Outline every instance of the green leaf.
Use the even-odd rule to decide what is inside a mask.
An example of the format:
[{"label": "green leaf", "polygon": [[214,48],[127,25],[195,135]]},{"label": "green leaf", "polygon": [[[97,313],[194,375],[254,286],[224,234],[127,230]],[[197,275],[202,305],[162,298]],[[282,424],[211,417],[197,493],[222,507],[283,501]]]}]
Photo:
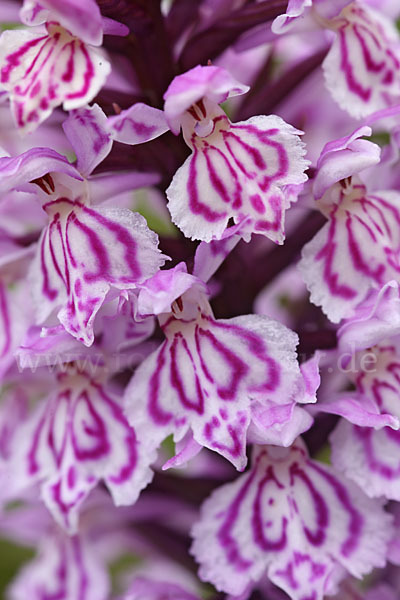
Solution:
[{"label": "green leaf", "polygon": [[21,23],[13,22],[4,22],[0,23],[0,31],[19,29],[24,28],[24,27]]},{"label": "green leaf", "polygon": [[170,218],[167,212],[164,218],[163,212],[156,211],[147,198],[146,189],[135,193],[135,201],[133,209],[134,211],[139,213],[145,218],[150,229],[160,235],[168,237],[178,237],[179,233],[177,229],[170,219]]},{"label": "green leaf", "polygon": [[142,558],[132,553],[124,553],[115,560],[110,566],[110,575],[112,583],[112,589],[115,594],[119,594],[123,591],[121,588],[120,581],[125,579],[124,575],[127,575],[133,568],[137,566],[142,562]]},{"label": "green leaf", "polygon": [[5,598],[5,590],[14,578],[22,566],[33,558],[35,554],[34,549],[17,545],[5,539],[0,539],[0,598]]},{"label": "green leaf", "polygon": [[390,142],[390,135],[388,132],[382,131],[380,132],[376,132],[372,134],[372,135],[368,137],[364,136],[361,138],[372,142],[375,143],[381,147],[388,145]]},{"label": "green leaf", "polygon": [[329,444],[325,444],[316,454],[313,458],[314,459],[325,464],[331,465],[331,449]]}]

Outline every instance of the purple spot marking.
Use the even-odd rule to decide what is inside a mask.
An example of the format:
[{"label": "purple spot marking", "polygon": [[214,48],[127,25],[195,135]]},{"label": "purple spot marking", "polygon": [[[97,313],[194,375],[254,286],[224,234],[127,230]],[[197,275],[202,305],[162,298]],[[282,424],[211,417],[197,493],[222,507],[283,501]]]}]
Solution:
[{"label": "purple spot marking", "polygon": [[70,466],[69,470],[68,468],[67,479],[67,484],[70,489],[71,489],[75,486],[76,480],[76,472],[74,467],[72,466]]},{"label": "purple spot marking", "polygon": [[95,71],[90,57],[85,45],[81,42],[79,42],[79,46],[81,51],[84,56],[86,63],[86,70],[84,74],[84,84],[81,90],[67,95],[67,99],[71,100],[72,99],[81,98],[85,97],[88,93],[90,89],[91,82],[95,75]]},{"label": "purple spot marking", "polygon": [[130,117],[125,117],[115,124],[113,127],[116,131],[120,132],[125,126],[127,124],[129,125],[138,137],[142,137],[143,139],[147,139],[152,136],[155,131],[158,130],[156,126],[149,125],[142,122],[138,122]]},{"label": "purple spot marking", "polygon": [[343,26],[338,32],[341,56],[341,60],[340,67],[344,73],[349,89],[361,99],[365,102],[369,101],[372,92],[371,88],[364,88],[356,78],[354,74],[352,65],[349,59],[349,52],[346,37],[346,26]]},{"label": "purple spot marking", "polygon": [[338,284],[338,273],[334,272],[333,266],[337,245],[334,241],[337,227],[337,222],[335,216],[337,205],[332,211],[330,224],[325,226],[328,227],[328,238],[326,243],[316,255],[316,261],[324,259],[325,262],[323,272],[324,279],[332,295],[338,296],[347,299],[353,299],[357,294],[355,290],[346,285]]},{"label": "purple spot marking", "polygon": [[207,205],[199,201],[199,194],[197,184],[198,173],[197,168],[197,162],[202,154],[202,152],[195,147],[190,161],[187,185],[187,190],[189,197],[189,204],[191,211],[195,214],[201,214],[208,222],[215,222],[227,217],[227,212],[225,211],[220,212],[213,210]]},{"label": "purple spot marking", "polygon": [[171,421],[173,417],[172,413],[163,411],[159,404],[160,388],[161,379],[166,363],[165,355],[168,354],[168,343],[164,342],[161,347],[158,354],[156,364],[156,368],[149,381],[149,391],[148,389],[149,399],[148,409],[152,420],[158,425],[165,425]]},{"label": "purple spot marking", "polygon": [[28,467],[28,471],[29,475],[33,475],[39,471],[39,467],[36,454],[38,450],[41,435],[45,422],[45,416],[43,416],[35,430],[34,429],[32,444],[28,453],[27,457]]},{"label": "purple spot marking", "polygon": [[30,41],[26,43],[22,46],[15,52],[11,54],[6,57],[6,66],[3,67],[0,72],[0,79],[1,83],[7,83],[9,80],[11,71],[17,67],[21,64],[21,59],[29,50],[37,45],[42,41],[47,39],[47,36],[43,36],[43,37]]},{"label": "purple spot marking", "polygon": [[80,446],[74,430],[71,431],[71,439],[75,454],[77,459],[82,461],[89,460],[95,460],[110,453],[111,446],[107,434],[106,426],[99,414],[95,409],[87,391],[83,390],[79,396],[72,411],[72,421],[76,427],[76,413],[80,403],[84,404],[87,411],[86,415],[90,416],[91,421],[87,421],[87,416],[82,420],[81,424],[87,440],[93,442],[87,447]]},{"label": "purple spot marking", "polygon": [[256,471],[255,470],[247,475],[247,479],[245,483],[241,488],[224,515],[224,519],[217,533],[217,538],[226,556],[228,562],[233,564],[238,571],[244,571],[250,568],[253,563],[249,560],[244,558],[241,553],[240,546],[232,535],[232,531],[239,516],[240,508],[248,493],[256,476]]},{"label": "purple spot marking", "polygon": [[[225,386],[217,386],[217,393],[221,399],[230,401],[235,399],[240,383],[249,371],[249,366],[231,350],[221,342],[217,338],[210,330],[198,328],[198,351],[201,356],[201,338],[205,338],[212,346],[214,350],[220,354],[221,358],[229,368],[231,374],[230,379]],[[202,367],[206,369],[205,373],[208,379],[212,381],[212,379],[206,366],[206,362],[203,357],[202,362]]]},{"label": "purple spot marking", "polygon": [[50,232],[50,228],[47,228],[44,233],[41,243],[40,248],[40,255],[41,269],[43,277],[42,290],[43,294],[50,300],[53,301],[57,296],[59,292],[55,289],[50,287],[49,277],[49,273],[46,265],[45,254],[46,256],[45,247],[46,240],[49,245]]},{"label": "purple spot marking", "polygon": [[[174,337],[172,344],[170,344],[170,355],[171,359],[170,374],[170,382],[172,387],[176,392],[182,405],[186,409],[193,410],[200,415],[204,413],[204,397],[202,388],[196,370],[196,366],[192,354],[184,337],[178,332]],[[187,395],[185,390],[183,381],[180,375],[180,371],[185,363],[189,363],[189,368],[187,368],[187,373],[193,374],[195,382],[196,396],[192,401]],[[177,351],[180,347],[179,355]],[[179,367],[178,364],[178,356],[179,358]]]},{"label": "purple spot marking", "polygon": [[352,504],[347,490],[344,485],[328,472],[314,462],[309,461],[308,466],[320,474],[329,484],[333,490],[337,498],[349,516],[348,536],[341,546],[341,551],[344,557],[348,557],[355,552],[359,545],[364,525],[364,520],[362,516]]},{"label": "purple spot marking", "polygon": [[72,81],[73,80],[74,72],[74,49],[75,41],[72,41],[67,44],[63,47],[65,48],[69,47],[70,49],[70,55],[68,59],[67,66],[67,67],[61,78],[64,82],[68,83]]},{"label": "purple spot marking", "polygon": [[107,480],[115,484],[121,484],[125,482],[130,478],[136,467],[138,459],[137,452],[137,441],[134,431],[130,426],[125,417],[120,406],[105,394],[100,386],[93,384],[102,400],[108,407],[114,420],[118,422],[125,430],[125,435],[124,440],[127,453],[127,460],[118,473],[108,476]]},{"label": "purple spot marking", "polygon": [[303,524],[305,534],[309,542],[315,546],[321,546],[325,540],[326,535],[325,531],[329,523],[329,517],[328,508],[321,494],[317,490],[308,476],[303,470],[299,468],[298,464],[294,463],[290,469],[291,481],[291,485],[294,486],[294,479],[297,477],[302,480],[309,490],[316,514],[316,518],[317,528],[315,532],[310,531],[310,529]]},{"label": "purple spot marking", "polygon": [[256,494],[253,505],[252,519],[251,520],[253,536],[255,543],[265,551],[281,551],[287,546],[287,529],[288,521],[286,517],[282,517],[282,529],[281,536],[275,540],[271,540],[266,537],[263,530],[263,511],[262,500],[265,488],[272,484],[279,489],[283,489],[282,485],[275,476],[272,466],[269,466],[265,475],[258,484]]}]

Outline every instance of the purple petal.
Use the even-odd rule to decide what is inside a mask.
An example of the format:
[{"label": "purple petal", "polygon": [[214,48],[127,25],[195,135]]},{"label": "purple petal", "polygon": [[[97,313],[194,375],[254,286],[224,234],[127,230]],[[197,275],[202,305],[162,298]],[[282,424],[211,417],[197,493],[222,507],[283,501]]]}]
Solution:
[{"label": "purple petal", "polygon": [[286,404],[277,404],[270,402],[264,402],[262,403],[253,403],[252,410],[252,420],[248,432],[248,441],[255,444],[270,444],[278,446],[288,447],[292,445],[298,436],[309,430],[314,421],[313,417],[307,411],[300,407],[294,402]]},{"label": "purple petal", "polygon": [[0,381],[2,381],[5,374],[15,361],[15,353],[25,334],[30,324],[32,317],[31,311],[26,307],[27,288],[23,281],[15,281],[12,286],[8,286],[6,282],[0,278]]},{"label": "purple petal", "polygon": [[122,23],[119,22],[107,17],[102,16],[102,21],[103,33],[106,35],[113,35],[123,37],[128,36],[130,31],[128,27]]},{"label": "purple petal", "polygon": [[400,428],[400,420],[388,413],[381,413],[379,408],[373,400],[367,396],[353,393],[347,393],[339,396],[328,401],[320,402],[309,410],[313,412],[321,412],[338,415],[344,418],[353,424],[364,427],[369,427],[377,429],[388,426],[396,430]]},{"label": "purple petal", "polygon": [[57,21],[65,28],[84,42],[96,46],[101,46],[103,37],[103,24],[100,10],[97,4],[94,0],[86,0],[82,2],[79,0],[40,0],[40,3],[33,0],[25,0],[20,13],[21,20],[27,25],[36,25],[50,21]]},{"label": "purple petal", "polygon": [[160,600],[164,599],[185,600],[198,600],[198,598],[184,589],[182,586],[168,581],[152,580],[145,577],[136,577],[132,584],[129,592],[120,600]]},{"label": "purple petal", "polygon": [[[355,365],[350,365],[354,373],[353,378],[359,397],[357,401],[361,405],[355,410],[354,402],[350,408],[351,414],[345,414],[346,418],[358,426],[341,422],[331,437],[334,464],[350,478],[362,485],[368,495],[384,497],[400,500],[400,434],[398,430],[400,414],[398,403],[400,388],[400,360],[395,338],[391,344],[387,341],[356,355]],[[371,427],[380,427],[379,418],[386,418],[391,418],[390,426],[375,432]],[[363,410],[367,412],[375,413],[375,424],[373,416],[357,418]],[[353,460],[347,459],[350,454]]]},{"label": "purple petal", "polygon": [[183,439],[176,443],[175,448],[176,454],[163,465],[162,468],[164,470],[171,468],[178,468],[185,465],[201,451],[202,447],[198,442],[196,442],[191,432],[188,432]]},{"label": "purple petal", "polygon": [[14,600],[41,600],[53,598],[59,600],[68,600],[73,598],[77,600],[107,600],[109,596],[110,584],[109,577],[104,564],[84,539],[77,536],[69,537],[54,533],[50,535],[43,535],[38,554],[33,561],[24,566],[10,588],[10,597]]},{"label": "purple petal", "polygon": [[272,32],[276,34],[280,34],[285,33],[295,24],[296,20],[303,17],[304,13],[307,13],[307,9],[312,6],[312,0],[289,0],[287,8],[286,13],[276,17],[271,26]]},{"label": "purple petal", "polygon": [[224,233],[221,240],[207,242],[201,242],[196,249],[194,260],[193,274],[204,282],[208,282],[218,269],[225,259],[242,238],[240,233],[244,223],[242,222],[237,226],[229,227]]},{"label": "purple petal", "polygon": [[399,284],[395,281],[389,281],[380,291],[372,290],[366,301],[359,305],[356,310],[354,317],[345,321],[338,331],[338,337],[339,347],[342,352],[350,350],[352,352],[373,346],[386,338],[400,334],[400,295]]},{"label": "purple petal", "polygon": [[327,143],[324,147],[318,160],[318,171],[314,181],[313,189],[315,198],[320,199],[329,188],[336,183],[361,171],[380,162],[380,157],[381,151],[378,145],[366,140],[360,139],[363,136],[371,136],[372,130],[368,127],[364,126],[357,129],[350,135]]},{"label": "purple petal", "polygon": [[149,315],[158,315],[171,312],[174,301],[194,286],[204,291],[206,290],[205,286],[202,282],[192,275],[188,274],[185,263],[180,263],[172,269],[158,271],[153,277],[146,280],[140,287],[137,302],[137,308],[138,314],[142,316]]},{"label": "purple petal", "polygon": [[365,427],[359,427],[343,420],[339,424],[330,437],[332,449],[332,461],[335,467],[347,477],[362,487],[366,494],[372,497],[383,497],[400,502],[400,432],[387,428],[376,430]]}]

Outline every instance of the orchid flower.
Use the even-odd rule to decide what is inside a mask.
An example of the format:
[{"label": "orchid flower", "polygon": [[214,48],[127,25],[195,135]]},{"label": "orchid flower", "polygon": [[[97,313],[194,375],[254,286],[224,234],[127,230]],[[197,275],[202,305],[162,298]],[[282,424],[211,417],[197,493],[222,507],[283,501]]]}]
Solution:
[{"label": "orchid flower", "polygon": [[204,580],[213,582],[218,590],[234,594],[241,594],[252,581],[257,581],[267,573],[270,580],[280,587],[294,600],[322,600],[325,594],[335,593],[338,583],[347,571],[357,578],[384,564],[390,535],[390,516],[384,512],[378,501],[368,499],[360,489],[333,470],[310,459],[303,443],[299,439],[290,449],[262,446],[254,448],[252,469],[235,481],[215,490],[203,505],[200,518],[192,530],[194,540],[191,551],[200,565],[199,576]]},{"label": "orchid flower", "polygon": [[400,221],[399,202],[400,196],[396,190],[386,190],[369,193],[358,174],[362,170],[378,164],[380,159],[380,148],[375,144],[360,137],[371,134],[370,127],[361,127],[350,135],[327,144],[321,154],[313,189],[317,205],[329,221],[303,249],[299,267],[304,280],[311,293],[311,301],[321,307],[331,321],[338,322],[342,319],[353,317],[358,305],[365,300],[372,290],[379,290],[389,281],[397,279],[400,267],[398,251],[400,242],[398,225]]},{"label": "orchid flower", "polygon": [[332,96],[342,109],[347,111],[354,117],[359,119],[384,108],[398,103],[400,99],[399,82],[400,52],[399,48],[400,36],[392,21],[373,8],[367,0],[340,0],[333,3],[326,0],[290,0],[286,14],[276,18],[272,27],[273,33],[282,34],[291,29],[303,19],[313,19],[315,23],[335,33],[334,41],[323,63],[323,68],[326,85]]},{"label": "orchid flower", "polygon": [[295,350],[297,339],[294,333],[266,317],[249,315],[227,320],[215,320],[208,302],[204,282],[188,274],[182,264],[174,269],[160,272],[142,286],[138,296],[138,314],[157,313],[166,339],[157,351],[143,361],[126,389],[125,400],[129,421],[135,428],[139,440],[152,452],[172,432],[177,445],[177,455],[165,466],[178,466],[188,460],[204,446],[219,453],[233,463],[239,470],[243,470],[247,461],[245,449],[247,437],[288,446],[297,435],[311,425],[310,416],[296,404],[316,401],[315,392],[319,384],[317,364],[310,365],[304,378],[297,363]]},{"label": "orchid flower", "polygon": [[116,141],[135,144],[150,140],[169,129],[177,136],[181,129],[183,136],[192,153],[176,173],[167,191],[168,205],[172,220],[187,237],[208,242],[222,237],[231,218],[236,224],[246,220],[245,231],[265,235],[273,241],[282,244],[284,239],[284,213],[297,198],[298,187],[308,179],[304,173],[308,164],[304,158],[304,148],[298,136],[301,132],[274,115],[260,115],[243,122],[232,124],[220,105],[230,97],[246,93],[249,88],[239,83],[223,68],[212,66],[199,66],[173,79],[164,96],[165,102],[164,113],[141,104],[136,105],[109,120],[111,134]]},{"label": "orchid flower", "polygon": [[9,597],[13,600],[23,600],[28,597],[34,600],[55,597],[62,599],[77,598],[84,600],[108,600],[109,583],[106,571],[100,561],[96,559],[92,547],[88,546],[87,542],[76,536],[72,537],[53,533],[50,537],[45,537],[40,545],[38,555],[35,560],[24,567],[11,588]]},{"label": "orchid flower", "polygon": [[[157,236],[147,228],[145,220],[138,214],[126,209],[92,206],[93,202],[107,198],[108,187],[106,178],[86,180],[92,171],[110,151],[112,142],[101,128],[106,116],[96,106],[71,115],[64,126],[77,153],[77,169],[62,156],[53,151],[39,148],[30,150],[18,157],[0,159],[3,189],[25,185],[30,182],[30,189],[35,188],[50,223],[43,231],[30,271],[30,278],[36,313],[36,324],[42,324],[58,309],[58,319],[69,333],[89,346],[94,342],[93,321],[110,288],[117,289],[129,289],[154,274],[163,263],[163,258],[157,247]],[[153,180],[151,175],[121,174],[121,189],[131,188]],[[79,145],[79,134],[82,130],[86,133],[87,145]]]},{"label": "orchid flower", "polygon": [[[348,477],[361,485],[367,494],[374,497],[385,497],[398,500],[400,496],[399,486],[400,468],[400,434],[398,430],[400,413],[398,405],[400,366],[398,344],[395,337],[393,341],[387,340],[371,348],[357,353],[356,360],[361,367],[354,381],[361,405],[375,405],[375,414],[385,416],[397,420],[396,426],[379,428],[371,427],[372,423],[355,421],[351,419],[341,421],[331,436],[333,464]],[[353,460],[349,463],[346,459],[350,452]]]},{"label": "orchid flower", "polygon": [[154,458],[138,441],[134,431],[125,419],[120,401],[107,391],[104,386],[92,379],[89,374],[72,366],[64,372],[60,371],[54,382],[54,391],[47,399],[40,402],[30,417],[17,433],[14,443],[16,447],[9,465],[21,490],[38,483],[41,487],[42,498],[58,523],[70,533],[77,533],[79,508],[93,488],[102,480],[106,483],[116,505],[133,504],[153,476],[149,466]]},{"label": "orchid flower", "polygon": [[26,0],[21,11],[21,18],[25,24],[30,26],[45,25],[31,30],[5,30],[0,39],[0,86],[9,93],[14,121],[21,133],[29,133],[36,129],[52,112],[58,105],[63,105],[64,110],[71,110],[84,106],[93,99],[104,84],[112,67],[99,47],[102,43],[103,33],[103,24],[99,8],[94,0],[88,0],[83,4],[73,0],[62,2],[38,2]]}]

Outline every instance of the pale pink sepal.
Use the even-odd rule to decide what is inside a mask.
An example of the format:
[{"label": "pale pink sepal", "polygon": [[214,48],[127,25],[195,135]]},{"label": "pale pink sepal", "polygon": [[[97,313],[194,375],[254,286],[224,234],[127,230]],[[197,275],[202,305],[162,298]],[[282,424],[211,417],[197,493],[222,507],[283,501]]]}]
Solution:
[{"label": "pale pink sepal", "polygon": [[380,162],[381,149],[378,145],[362,138],[365,136],[371,136],[372,132],[371,127],[363,126],[357,129],[351,134],[342,138],[329,142],[325,145],[318,160],[317,167],[317,173],[313,183],[313,189],[314,195],[317,200],[321,198],[328,189],[336,183]]},{"label": "pale pink sepal", "polygon": [[142,103],[136,103],[128,109],[123,111],[119,114],[108,118],[108,130],[113,139],[119,142],[132,145],[140,144],[151,140],[158,137],[170,129],[169,128],[163,111],[152,107]]},{"label": "pale pink sepal", "polygon": [[312,0],[289,0],[287,8],[286,13],[278,16],[274,20],[271,26],[271,29],[274,34],[282,34],[287,32],[295,24],[298,19],[304,18],[304,14],[307,14],[307,10],[312,6]]},{"label": "pale pink sepal", "polygon": [[68,139],[71,144],[77,158],[76,166],[80,173],[86,177],[105,159],[111,150],[113,142],[110,135],[107,131],[107,117],[96,103],[95,105],[71,111],[67,119],[63,124],[64,131]]},{"label": "pale pink sepal", "polygon": [[[194,259],[193,274],[200,279],[207,283],[216,272],[226,258],[244,236],[245,239],[244,231],[246,227],[246,222],[244,221],[237,225],[228,228],[222,236],[221,240],[217,240],[209,242],[202,242],[197,246]],[[248,237],[245,241],[249,241]]]},{"label": "pale pink sepal", "polygon": [[175,444],[175,455],[167,461],[166,461],[162,467],[163,470],[166,470],[170,468],[177,468],[185,466],[190,460],[199,454],[202,449],[202,445],[195,441],[192,433],[188,432],[183,439]]},{"label": "pale pink sepal", "polygon": [[382,412],[372,398],[365,395],[350,392],[348,393],[339,394],[335,397],[326,401],[320,402],[309,409],[312,413],[316,413],[320,412],[339,415],[355,425],[377,429],[385,427],[389,427],[396,430],[400,428],[400,419],[390,413]]}]

